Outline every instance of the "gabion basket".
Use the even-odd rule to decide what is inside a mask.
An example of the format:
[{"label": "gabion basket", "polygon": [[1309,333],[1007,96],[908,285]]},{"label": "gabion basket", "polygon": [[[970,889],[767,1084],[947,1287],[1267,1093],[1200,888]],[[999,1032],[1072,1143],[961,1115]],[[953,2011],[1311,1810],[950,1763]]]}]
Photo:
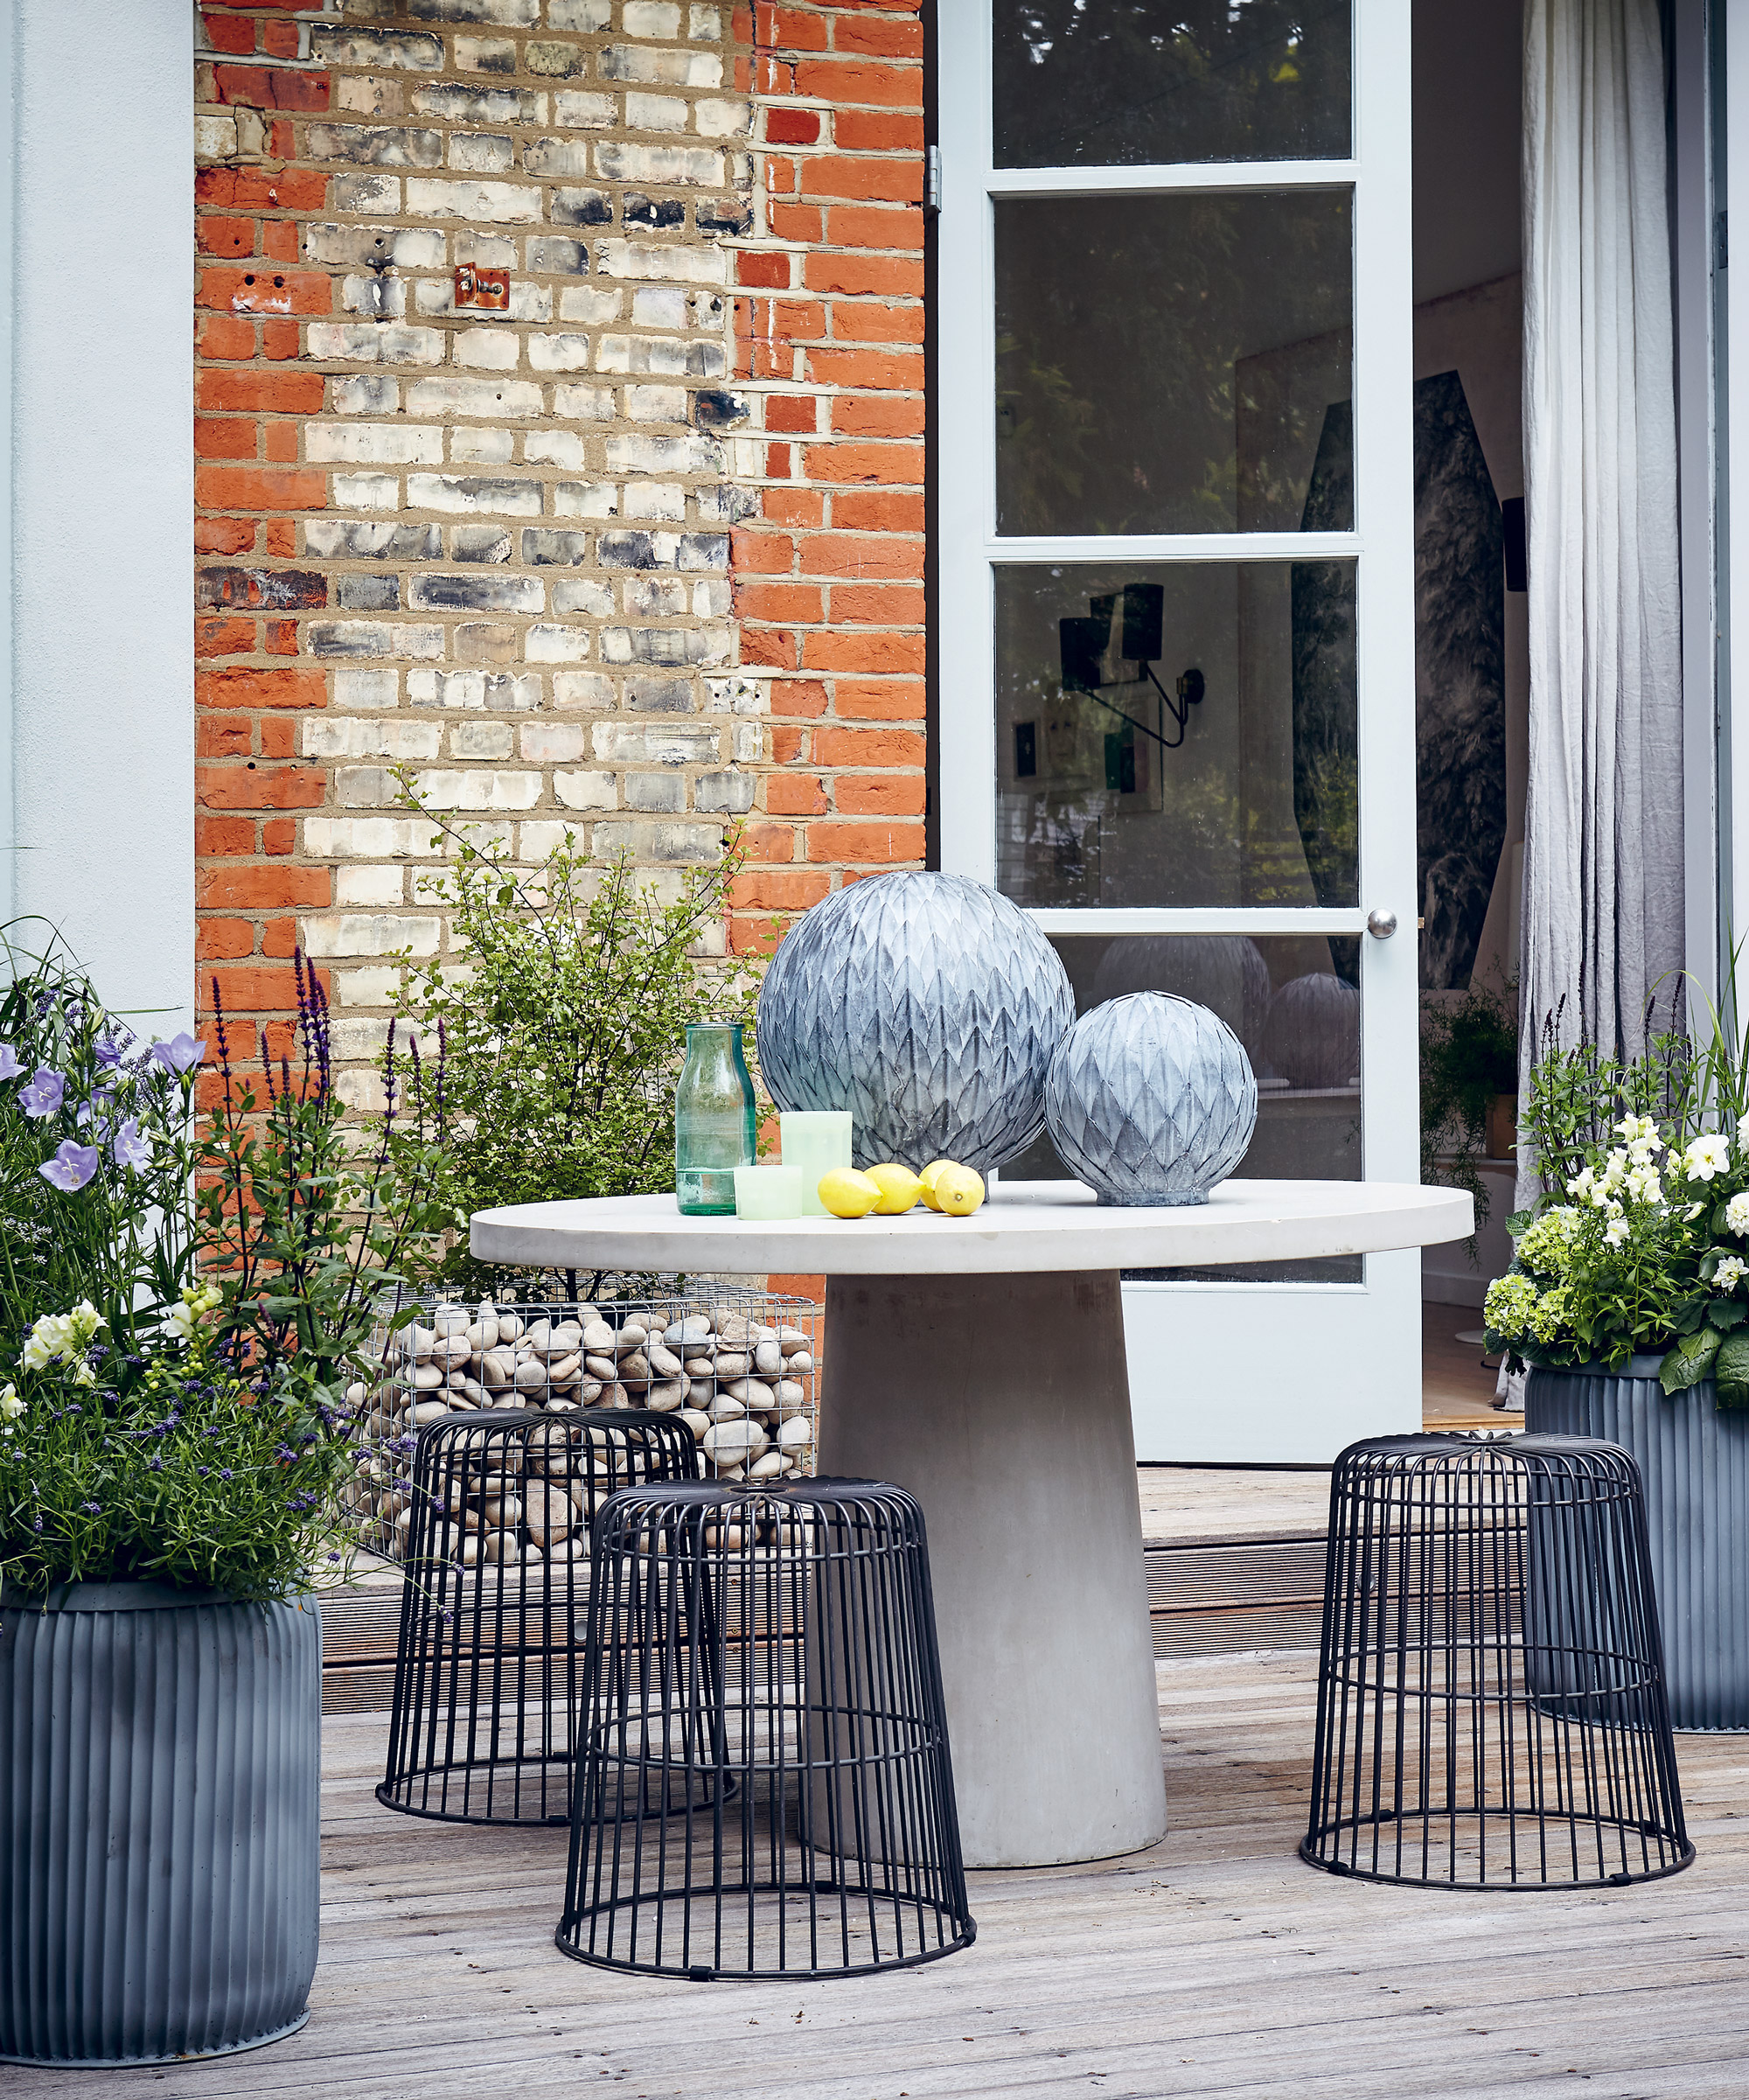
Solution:
[{"label": "gabion basket", "polygon": [[575,1718],[582,1677],[589,1523],[611,1493],[637,1483],[697,1478],[700,1448],[684,1423],[645,1410],[589,1408],[557,1412],[479,1410],[448,1413],[418,1430],[404,1549],[401,1616],[386,1776],[376,1794],[387,1807],[437,1819],[484,1823],[563,1822],[568,1815]]},{"label": "gabion basket", "polygon": [[912,1497],[893,1486],[851,1480],[803,1480],[770,1490],[706,1483],[627,1490],[607,1501],[595,1524],[588,1649],[566,1899],[555,1943],[565,1954],[603,1967],[698,1979],[841,1977],[931,1960],[969,1944],[976,1935],[965,1887],[922,1514]]},{"label": "gabion basket", "polygon": [[1426,1435],[1376,1438],[1348,1447],[1334,1467],[1310,1822],[1301,1856],[1329,1872],[1386,1881],[1496,1890],[1621,1886],[1677,1872],[1692,1859],[1678,1785],[1638,1468],[1620,1447],[1582,1437]]},{"label": "gabion basket", "polygon": [[670,1416],[691,1434],[700,1452],[700,1472],[721,1479],[776,1481],[812,1473],[816,1463],[820,1312],[813,1302],[735,1285],[702,1282],[669,1296],[617,1301],[464,1304],[423,1296],[419,1320],[391,1335],[387,1308],[373,1353],[384,1368],[374,1390],[355,1385],[347,1396],[362,1427],[355,1474],[344,1492],[362,1546],[399,1559],[414,1517],[409,1466],[418,1430],[453,1412],[509,1407],[555,1415],[586,1407],[636,1407]]}]

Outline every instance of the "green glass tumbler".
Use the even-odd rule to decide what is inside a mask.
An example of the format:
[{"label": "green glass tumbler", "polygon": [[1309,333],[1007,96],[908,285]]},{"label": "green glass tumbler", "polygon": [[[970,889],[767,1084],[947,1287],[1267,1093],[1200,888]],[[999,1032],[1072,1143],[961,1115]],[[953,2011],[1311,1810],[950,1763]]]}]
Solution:
[{"label": "green glass tumbler", "polygon": [[735,1215],[736,1206],[734,1169],[755,1162],[756,1141],[755,1094],[745,1060],[741,1024],[695,1024],[686,1027],[686,1053],[676,1094],[675,1165],[678,1208],[684,1215]]}]

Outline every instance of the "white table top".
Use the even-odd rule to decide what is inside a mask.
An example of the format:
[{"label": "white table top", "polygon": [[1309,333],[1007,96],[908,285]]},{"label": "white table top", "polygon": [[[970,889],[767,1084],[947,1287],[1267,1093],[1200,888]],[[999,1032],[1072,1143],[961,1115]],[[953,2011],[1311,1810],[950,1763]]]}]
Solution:
[{"label": "white table top", "polygon": [[903,1216],[760,1221],[680,1216],[672,1194],[554,1202],[483,1210],[471,1218],[470,1245],[476,1258],[513,1266],[755,1274],[993,1273],[1177,1266],[1331,1257],[1417,1246],[1467,1238],[1474,1229],[1472,1198],[1460,1190],[1384,1183],[1234,1180],[1219,1186],[1204,1206],[1152,1208],[1103,1206],[1077,1182],[999,1183],[982,1208],[968,1219],[943,1217],[921,1207]]}]

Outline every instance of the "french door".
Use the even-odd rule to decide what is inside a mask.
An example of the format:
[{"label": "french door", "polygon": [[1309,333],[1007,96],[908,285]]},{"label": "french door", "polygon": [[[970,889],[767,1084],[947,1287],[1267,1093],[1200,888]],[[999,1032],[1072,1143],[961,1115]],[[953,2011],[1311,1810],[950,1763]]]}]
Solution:
[{"label": "french door", "polygon": [[[938,535],[941,863],[995,886],[1034,914],[1065,959],[1080,1007],[1151,987],[1211,1006],[1244,1041],[1261,1086],[1258,1123],[1244,1176],[1418,1179],[1409,6],[1404,0],[940,0]],[[1152,1272],[1125,1277],[1125,1318],[1139,1457],[1273,1462],[1325,1461],[1355,1435],[1419,1427],[1419,1253],[1411,1252],[1252,1270]],[[1062,1173],[1045,1141],[1003,1171],[1022,1179]]]}]

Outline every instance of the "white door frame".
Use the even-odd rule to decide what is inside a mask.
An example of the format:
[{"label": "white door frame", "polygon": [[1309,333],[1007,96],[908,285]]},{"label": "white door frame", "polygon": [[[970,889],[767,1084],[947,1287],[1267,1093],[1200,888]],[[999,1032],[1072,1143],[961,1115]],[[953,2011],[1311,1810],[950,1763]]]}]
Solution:
[{"label": "white door frame", "polygon": [[[1415,664],[1414,657],[1410,8],[1401,0],[1355,0],[1355,157],[1352,160],[1111,168],[996,170],[992,164],[989,8],[979,0],[954,0],[939,16],[940,146],[938,478],[941,866],[993,884],[996,867],[993,563],[1352,559],[1357,563],[1358,740],[1361,755],[1360,901],[1354,909],[1062,910],[1033,913],[1046,932],[1363,933],[1369,910],[1395,913],[1396,938],[1362,940],[1362,1138],[1368,1179],[1418,1181]],[[995,531],[993,198],[1349,187],[1355,199],[1355,531],[1001,539]],[[1362,1284],[1141,1283],[1125,1288],[1138,1453],[1144,1459],[1321,1463],[1354,1436],[1420,1427],[1419,1254],[1417,1251],[1367,1257]]]}]

